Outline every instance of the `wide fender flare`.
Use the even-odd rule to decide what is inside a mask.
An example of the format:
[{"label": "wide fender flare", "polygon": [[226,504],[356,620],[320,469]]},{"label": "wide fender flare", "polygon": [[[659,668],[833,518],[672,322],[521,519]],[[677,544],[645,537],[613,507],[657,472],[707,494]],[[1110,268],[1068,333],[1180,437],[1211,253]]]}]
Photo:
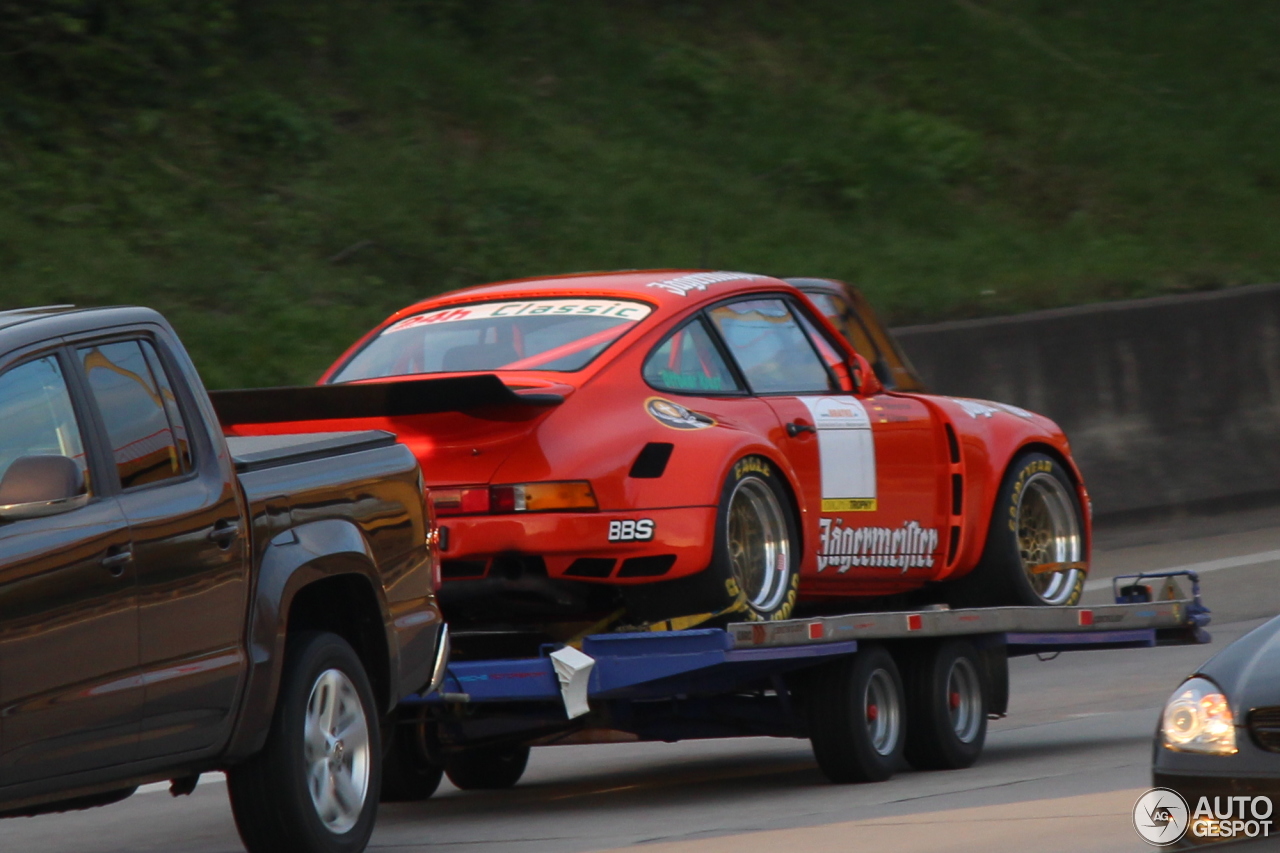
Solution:
[{"label": "wide fender flare", "polygon": [[[339,576],[362,576],[369,584],[379,608],[390,659],[388,673],[393,682],[399,670],[399,649],[373,552],[359,527],[348,519],[326,519],[302,524],[275,535],[262,554],[248,616],[246,645],[250,659],[236,727],[226,754],[231,761],[249,756],[263,747],[270,726],[281,679],[288,631],[287,615],[299,591],[316,582]],[[387,685],[395,696],[398,684]]]},{"label": "wide fender flare", "polygon": [[778,472],[781,477],[781,483],[791,502],[791,508],[795,513],[795,520],[800,541],[798,545],[804,558],[808,558],[808,550],[805,546],[807,539],[807,521],[810,513],[805,500],[805,492],[799,483],[799,476],[785,455],[771,445],[748,442],[736,446],[727,454],[716,483],[711,505],[718,505],[725,483],[741,460],[750,456],[758,456],[767,460]]}]

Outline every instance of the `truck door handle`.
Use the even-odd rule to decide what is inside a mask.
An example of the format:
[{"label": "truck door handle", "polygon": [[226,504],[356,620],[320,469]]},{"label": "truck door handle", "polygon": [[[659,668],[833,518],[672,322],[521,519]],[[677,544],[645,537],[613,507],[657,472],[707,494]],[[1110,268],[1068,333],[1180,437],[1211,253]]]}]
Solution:
[{"label": "truck door handle", "polygon": [[240,529],[238,521],[226,521],[224,520],[217,523],[207,537],[224,549],[228,548],[239,535]]},{"label": "truck door handle", "polygon": [[816,427],[812,425],[796,422],[790,422],[786,424],[786,431],[788,436],[793,438],[803,433],[817,433]]},{"label": "truck door handle", "polygon": [[134,557],[131,545],[124,546],[113,546],[101,560],[101,565],[108,570],[113,577],[120,577],[123,573],[126,566],[131,563]]}]

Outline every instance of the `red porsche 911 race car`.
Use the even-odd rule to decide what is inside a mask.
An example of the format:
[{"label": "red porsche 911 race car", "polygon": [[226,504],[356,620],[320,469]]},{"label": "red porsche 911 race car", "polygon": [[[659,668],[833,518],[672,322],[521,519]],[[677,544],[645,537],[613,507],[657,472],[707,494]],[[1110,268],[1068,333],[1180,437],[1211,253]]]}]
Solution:
[{"label": "red porsche 911 race car", "polygon": [[485,285],[441,295],[399,311],[355,344],[320,379],[334,397],[299,392],[289,423],[258,424],[252,398],[220,402],[222,418],[234,433],[380,428],[395,432],[418,456],[441,529],[443,604],[454,625],[591,620],[625,609],[633,622],[736,608],[749,620],[785,619],[800,605],[826,611],[857,606],[853,598],[881,597],[925,589],[957,604],[1071,604],[1079,599],[1087,572],[1090,531],[1087,494],[1063,433],[1048,419],[1010,405],[890,390],[801,288],[777,278],[733,272],[646,271],[574,275]]}]

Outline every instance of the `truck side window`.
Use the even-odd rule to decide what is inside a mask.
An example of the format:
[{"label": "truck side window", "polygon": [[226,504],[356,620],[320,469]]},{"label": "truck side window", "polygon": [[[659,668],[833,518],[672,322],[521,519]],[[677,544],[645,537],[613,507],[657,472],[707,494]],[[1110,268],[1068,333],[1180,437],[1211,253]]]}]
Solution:
[{"label": "truck side window", "polygon": [[0,482],[13,463],[20,457],[55,455],[71,458],[80,470],[82,483],[88,483],[86,459],[81,436],[63,374],[56,357],[46,356],[17,366],[0,375]]},{"label": "truck side window", "polygon": [[181,475],[191,468],[184,427],[181,432],[182,450],[179,446],[178,431],[170,421],[169,407],[177,414],[177,406],[166,407],[165,392],[172,396],[166,377],[164,390],[153,373],[140,341],[134,340],[83,347],[79,349],[90,386],[106,427],[122,486],[127,489]]},{"label": "truck side window", "polygon": [[154,346],[151,342],[143,340],[139,342],[142,348],[153,377],[156,381],[162,401],[172,429],[182,471],[187,472],[193,468],[190,439],[170,377],[164,367]]},{"label": "truck side window", "polygon": [[709,313],[754,393],[800,393],[839,390],[805,334],[782,299],[752,299],[714,307]]},{"label": "truck side window", "polygon": [[737,393],[743,391],[740,387],[700,319],[695,319],[674,332],[648,356],[643,368],[643,375],[646,382],[654,388],[684,393],[711,395],[719,393]]}]

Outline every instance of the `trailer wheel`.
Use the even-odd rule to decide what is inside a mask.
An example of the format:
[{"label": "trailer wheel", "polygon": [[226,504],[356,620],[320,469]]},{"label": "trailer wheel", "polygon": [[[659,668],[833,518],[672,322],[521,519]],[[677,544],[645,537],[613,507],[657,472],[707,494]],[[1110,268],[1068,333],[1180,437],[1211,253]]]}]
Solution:
[{"label": "trailer wheel", "polygon": [[957,606],[1039,605],[1069,606],[1079,602],[1088,571],[1084,563],[1083,515],[1076,490],[1059,461],[1041,453],[1029,453],[1016,458],[1006,472],[1000,487],[981,561],[971,573],[954,584],[952,602]]},{"label": "trailer wheel", "polygon": [[981,660],[971,643],[961,640],[949,640],[921,649],[913,658],[907,672],[906,687],[907,726],[909,735],[905,745],[905,757],[915,769],[959,769],[971,766],[981,754],[987,730],[988,701]]},{"label": "trailer wheel", "polygon": [[373,696],[365,670],[350,645],[336,634],[309,631],[290,637],[276,709],[263,751],[228,771],[228,791],[237,828],[249,853],[357,853],[365,849],[373,828],[378,802],[382,755]]},{"label": "trailer wheel", "polygon": [[506,789],[514,786],[522,776],[526,768],[531,748],[527,746],[505,746],[471,749],[449,757],[445,766],[445,773],[454,785],[463,790],[483,790]]},{"label": "trailer wheel", "polygon": [[815,669],[806,701],[812,749],[821,770],[831,782],[842,783],[882,781],[890,778],[898,765],[903,752],[905,720],[902,684],[898,669],[892,657],[883,647],[868,644],[851,657]]},{"label": "trailer wheel", "polygon": [[435,793],[441,781],[444,769],[432,761],[428,747],[429,724],[420,712],[407,720],[402,719],[387,729],[389,743],[383,767],[381,798],[382,802],[410,802],[428,799]]}]

